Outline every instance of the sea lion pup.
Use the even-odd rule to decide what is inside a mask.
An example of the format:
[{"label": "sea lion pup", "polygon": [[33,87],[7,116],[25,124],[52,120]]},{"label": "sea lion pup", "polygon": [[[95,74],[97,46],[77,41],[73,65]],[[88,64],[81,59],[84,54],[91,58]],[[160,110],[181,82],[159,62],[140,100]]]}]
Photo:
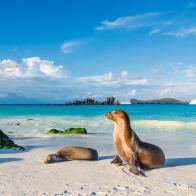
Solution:
[{"label": "sea lion pup", "polygon": [[91,161],[99,159],[98,158],[98,154],[96,150],[90,148],[78,147],[65,147],[59,150],[54,154],[49,154],[44,162],[46,164],[58,162],[60,162],[72,160],[87,160]]},{"label": "sea lion pup", "polygon": [[141,141],[134,131],[132,130],[129,117],[126,112],[119,110],[113,110],[115,111],[105,113],[105,117],[110,120],[112,120],[115,124],[114,132],[113,135],[114,145],[116,153],[116,154],[115,158],[110,162],[113,164],[120,165],[124,162],[130,165],[129,171],[137,175],[142,174],[140,175],[144,175],[140,169],[140,168],[147,169],[152,169],[156,168],[163,167],[165,162],[165,157],[163,152],[159,147],[152,144]]}]

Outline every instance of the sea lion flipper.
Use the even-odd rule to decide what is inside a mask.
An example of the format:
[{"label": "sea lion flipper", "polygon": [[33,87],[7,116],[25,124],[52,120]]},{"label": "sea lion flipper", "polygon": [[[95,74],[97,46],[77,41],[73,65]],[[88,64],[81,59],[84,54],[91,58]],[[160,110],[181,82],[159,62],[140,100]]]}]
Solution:
[{"label": "sea lion flipper", "polygon": [[140,175],[141,174],[141,170],[138,168],[140,168],[140,164],[138,160],[137,155],[134,153],[133,153],[130,158],[129,162],[130,166],[129,171],[135,174],[136,175]]},{"label": "sea lion flipper", "polygon": [[110,163],[115,165],[120,166],[123,162],[117,154],[112,161]]},{"label": "sea lion flipper", "polygon": [[136,167],[137,168],[133,168],[131,167],[130,166],[129,171],[134,174],[139,176],[140,175],[144,177],[147,177],[144,172]]}]

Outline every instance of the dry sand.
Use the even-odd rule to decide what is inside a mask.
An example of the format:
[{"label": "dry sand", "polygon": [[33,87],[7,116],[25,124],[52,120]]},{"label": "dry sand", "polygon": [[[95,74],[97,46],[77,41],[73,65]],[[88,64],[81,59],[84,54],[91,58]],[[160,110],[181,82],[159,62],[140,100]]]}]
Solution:
[{"label": "dry sand", "polygon": [[[28,195],[29,196],[33,195],[37,196],[42,195],[70,195],[74,196],[85,195],[160,195],[187,195],[191,196],[196,195],[196,157],[194,154],[196,150],[194,145],[190,142],[189,147],[194,149],[188,154],[183,151],[181,158],[174,157],[168,158],[168,155],[174,155],[168,152],[172,149],[169,149],[165,146],[167,160],[166,167],[145,172],[148,177],[136,176],[132,174],[128,175],[120,170],[127,166],[112,166],[110,162],[114,153],[113,150],[111,137],[98,137],[79,138],[75,137],[47,138],[18,138],[16,143],[24,145],[28,150],[24,152],[20,152],[4,150],[0,150],[0,196],[7,196],[11,195],[16,196]],[[99,160],[94,162],[82,161],[71,161],[52,164],[43,164],[43,161],[46,155],[54,151],[64,144],[65,145],[76,144],[79,146],[84,146],[95,147],[99,153]],[[184,145],[179,145],[179,149],[184,148]],[[175,144],[174,152],[178,148]],[[94,144],[97,142],[96,147]]]}]

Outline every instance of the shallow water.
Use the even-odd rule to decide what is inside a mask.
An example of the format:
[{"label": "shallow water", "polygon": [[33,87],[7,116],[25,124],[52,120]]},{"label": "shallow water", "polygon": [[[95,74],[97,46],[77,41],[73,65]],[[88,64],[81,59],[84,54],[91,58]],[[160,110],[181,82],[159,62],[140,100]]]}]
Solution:
[{"label": "shallow water", "polygon": [[101,106],[75,106],[35,105],[0,105],[0,129],[1,129],[12,135],[19,136],[47,136],[47,130],[53,128],[60,129],[64,129],[72,127],[85,127],[90,134],[111,134],[113,130],[113,124],[109,121],[104,119],[103,114],[108,111],[119,109],[126,111],[129,115],[131,120],[131,124],[135,131],[138,133],[152,134],[160,132],[185,132],[188,134],[196,134],[196,105],[127,105],[107,106],[109,105]]}]

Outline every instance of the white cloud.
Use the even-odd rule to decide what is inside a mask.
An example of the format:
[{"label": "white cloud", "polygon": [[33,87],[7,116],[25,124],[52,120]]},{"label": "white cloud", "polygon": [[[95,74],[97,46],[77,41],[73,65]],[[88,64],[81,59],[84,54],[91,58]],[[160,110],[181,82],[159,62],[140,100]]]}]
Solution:
[{"label": "white cloud", "polygon": [[145,78],[141,79],[133,80],[126,80],[125,79],[124,84],[131,85],[147,85],[148,84],[148,80]]},{"label": "white cloud", "polygon": [[163,97],[169,97],[167,96],[171,97],[175,97],[176,91],[175,93],[174,88],[170,87],[166,87],[166,88],[160,90],[160,96]]},{"label": "white cloud", "polygon": [[114,20],[108,21],[110,20],[103,21],[101,25],[95,28],[96,30],[101,31],[106,30],[119,29],[123,29],[134,30],[140,28],[147,27],[151,27],[158,23],[155,20],[156,17],[160,15],[158,12],[149,12],[151,13],[146,13],[137,15],[122,17],[120,17]]},{"label": "white cloud", "polygon": [[64,69],[62,65],[58,65],[52,61],[42,59],[39,57],[32,57],[30,58],[25,58],[18,62],[10,59],[7,59],[0,61],[0,93],[1,103],[11,103],[20,100],[20,104],[26,99],[29,104],[33,100],[34,102],[49,103],[61,103],[68,99],[79,99],[89,97],[97,99],[103,99],[108,96],[112,96],[117,97],[120,101],[124,101],[128,100],[132,97],[150,99],[155,98],[172,97],[186,100],[190,100],[196,97],[196,87],[195,83],[196,69],[194,66],[187,66],[183,63],[176,63],[176,69],[171,69],[172,65],[165,66],[165,71],[161,69],[161,78],[160,75],[160,70],[151,70],[160,77],[153,77],[149,74],[142,78],[140,77],[131,77],[132,72],[125,70],[119,73],[109,72],[100,75],[75,77],[69,77],[68,72]]},{"label": "white cloud", "polygon": [[189,84],[183,83],[178,83],[178,84],[170,86],[170,87],[165,86],[161,88],[160,89],[160,97],[170,97],[168,98],[173,97],[173,98],[184,97],[182,98],[186,97],[187,101],[191,97],[195,95],[196,86],[192,85],[188,83]]},{"label": "white cloud", "polygon": [[4,98],[8,96],[8,95],[4,93],[0,93],[0,98]]},{"label": "white cloud", "polygon": [[124,79],[128,78],[128,71],[127,70],[123,70],[121,73],[121,78]]},{"label": "white cloud", "polygon": [[81,42],[73,41],[66,41],[60,46],[62,47],[60,47],[63,54],[73,53],[78,47],[80,44],[81,46]]},{"label": "white cloud", "polygon": [[159,29],[154,29],[152,30],[147,34],[152,35],[160,33],[161,30]]},{"label": "white cloud", "polygon": [[134,89],[130,90],[132,91],[128,91],[126,95],[131,97],[136,95],[136,90]]},{"label": "white cloud", "polygon": [[68,72],[64,69],[62,65],[55,65],[53,61],[44,60],[39,57],[33,57],[29,58],[25,58],[19,63],[16,62],[16,61],[9,59],[4,60],[0,61],[0,75],[7,78],[23,78],[42,77],[61,78],[67,77],[68,76]]},{"label": "white cloud", "polygon": [[188,68],[184,70],[184,71],[186,75],[186,77],[191,78],[196,77],[196,67],[190,66],[188,66]]},{"label": "white cloud", "polygon": [[22,75],[22,73],[17,63],[14,61],[10,59],[7,59],[0,61],[0,74],[7,77],[21,77]]},{"label": "white cloud", "polygon": [[165,35],[172,36],[178,38],[183,38],[189,36],[196,36],[196,26],[192,26],[190,27],[178,29],[177,30],[163,33]]},{"label": "white cloud", "polygon": [[80,82],[91,83],[100,83],[111,82],[113,78],[113,76],[112,72],[109,72],[102,75],[92,76],[83,77],[79,77],[78,80],[82,81]]},{"label": "white cloud", "polygon": [[[178,38],[184,38],[188,36],[196,36],[196,28],[195,23],[190,20],[185,21],[179,20],[180,16],[180,14],[175,16],[170,12],[166,13],[154,12],[150,12],[148,13],[140,14],[136,15],[121,17],[116,18],[118,19],[110,20],[106,20],[101,22],[101,25],[96,27],[95,30],[100,31],[112,30],[119,29],[123,29],[127,30],[132,31],[140,29],[144,29],[148,31],[148,35],[151,36],[157,34],[170,36]],[[189,3],[190,7],[195,7],[195,3]],[[189,16],[188,12],[186,16]]]},{"label": "white cloud", "polygon": [[125,70],[120,73],[120,77],[119,75],[116,75],[114,78],[114,74],[111,72],[106,73],[102,75],[93,76],[81,77],[77,78],[77,80],[78,80],[85,83],[104,86],[122,85],[144,85],[148,84],[148,80],[144,78],[142,79],[138,79],[132,80],[128,78],[128,72],[129,71]]}]

